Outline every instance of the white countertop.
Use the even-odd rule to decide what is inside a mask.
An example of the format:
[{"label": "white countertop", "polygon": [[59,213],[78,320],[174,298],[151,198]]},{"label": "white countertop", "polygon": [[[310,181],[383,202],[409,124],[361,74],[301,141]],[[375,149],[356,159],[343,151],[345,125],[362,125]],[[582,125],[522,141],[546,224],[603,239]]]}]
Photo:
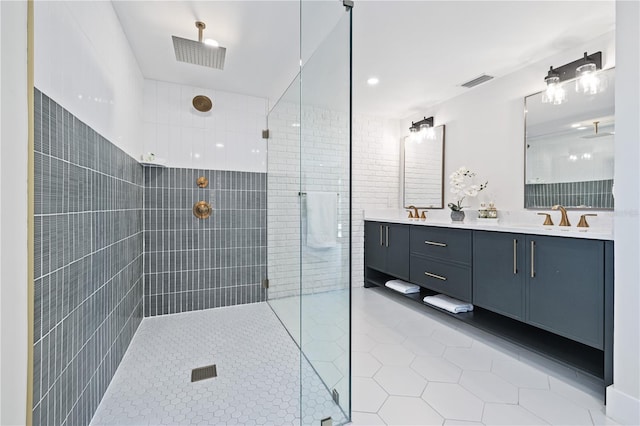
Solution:
[{"label": "white countertop", "polygon": [[408,219],[404,211],[374,211],[365,213],[364,219],[368,221],[374,221],[403,224],[453,228],[516,233],[586,239],[605,240],[614,240],[612,229],[598,228],[594,227],[586,228],[577,228],[575,225],[570,227],[550,226],[537,225],[533,224],[511,223],[504,221],[490,222],[491,219],[480,220],[475,218],[476,212],[468,212],[464,221],[460,223],[445,219],[441,211],[436,215],[429,217],[432,212],[427,212],[427,219]]}]

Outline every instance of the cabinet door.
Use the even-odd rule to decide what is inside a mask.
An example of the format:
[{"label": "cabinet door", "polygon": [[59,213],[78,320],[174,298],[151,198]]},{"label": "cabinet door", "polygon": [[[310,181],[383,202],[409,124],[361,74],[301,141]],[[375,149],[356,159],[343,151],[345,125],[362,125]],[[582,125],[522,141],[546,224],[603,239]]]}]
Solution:
[{"label": "cabinet door", "polygon": [[524,321],[524,285],[526,272],[524,268],[525,252],[525,235],[496,232],[489,232],[475,231],[473,238],[473,304],[512,318]]},{"label": "cabinet door", "polygon": [[366,266],[384,272],[386,268],[386,256],[385,233],[385,225],[378,222],[371,222],[367,221],[365,224],[365,256]]},{"label": "cabinet door", "polygon": [[532,236],[527,236],[527,273],[528,277],[527,294],[527,308],[526,315],[528,323],[599,349],[603,349],[604,285],[604,243],[600,241],[555,237]]},{"label": "cabinet door", "polygon": [[386,272],[390,275],[405,280],[409,280],[409,233],[410,227],[405,225],[385,224],[385,234],[384,238],[387,251],[386,266]]}]

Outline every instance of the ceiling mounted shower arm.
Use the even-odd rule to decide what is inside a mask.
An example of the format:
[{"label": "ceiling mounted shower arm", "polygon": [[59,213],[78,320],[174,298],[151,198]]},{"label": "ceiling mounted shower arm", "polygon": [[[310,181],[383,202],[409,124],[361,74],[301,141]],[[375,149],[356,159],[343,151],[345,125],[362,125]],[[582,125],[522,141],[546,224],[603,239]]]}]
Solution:
[{"label": "ceiling mounted shower arm", "polygon": [[354,5],[354,1],[352,0],[343,0],[343,5],[345,8],[347,12],[351,10],[352,9]]},{"label": "ceiling mounted shower arm", "polygon": [[203,31],[206,27],[206,25],[204,22],[200,21],[196,21],[195,25],[198,29],[198,41],[202,43],[203,39]]}]

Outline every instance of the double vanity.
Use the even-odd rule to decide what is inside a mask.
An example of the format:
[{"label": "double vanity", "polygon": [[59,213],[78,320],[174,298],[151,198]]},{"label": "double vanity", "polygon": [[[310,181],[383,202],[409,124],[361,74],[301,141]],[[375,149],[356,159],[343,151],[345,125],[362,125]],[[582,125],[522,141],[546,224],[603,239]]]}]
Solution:
[{"label": "double vanity", "polygon": [[389,279],[401,279],[420,286],[420,292],[406,295],[398,293],[399,297],[406,297],[424,305],[426,309],[439,309],[422,302],[425,296],[441,293],[474,305],[474,312],[452,314],[446,311],[442,312],[577,369],[601,381],[604,387],[612,383],[613,287],[613,238],[611,234],[567,229],[510,225],[487,225],[475,222],[456,224],[431,220],[401,219],[391,216],[369,216],[365,219],[365,287],[384,286]]}]

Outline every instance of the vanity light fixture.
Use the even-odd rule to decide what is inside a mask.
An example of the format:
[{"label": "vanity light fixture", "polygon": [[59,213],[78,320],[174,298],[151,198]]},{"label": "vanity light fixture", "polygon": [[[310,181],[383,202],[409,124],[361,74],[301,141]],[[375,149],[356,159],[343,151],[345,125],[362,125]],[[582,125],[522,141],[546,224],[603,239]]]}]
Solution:
[{"label": "vanity light fixture", "polygon": [[576,75],[577,79],[576,84],[576,92],[592,95],[599,93],[605,90],[607,85],[606,77],[599,75],[598,70],[599,69],[594,59],[590,58],[587,54],[587,52],[584,52],[584,56],[582,60],[583,64],[576,68]]},{"label": "vanity light fixture", "polygon": [[551,67],[547,75],[544,80],[547,86],[542,95],[542,103],[550,103],[555,105],[559,105],[567,100],[566,93],[560,82],[560,74]]},{"label": "vanity light fixture", "polygon": [[542,96],[542,102],[557,105],[563,103],[567,100],[566,92],[562,86],[562,82],[574,79],[576,80],[576,91],[580,93],[592,95],[600,92],[606,89],[607,85],[607,79],[598,72],[602,69],[602,52],[597,52],[589,55],[584,51],[584,56],[577,60],[556,68],[551,66],[544,80],[547,86]]},{"label": "vanity light fixture", "polygon": [[414,133],[419,131],[424,132],[426,133],[428,129],[432,129],[434,124],[434,120],[433,116],[428,118],[424,117],[424,119],[416,122],[412,122],[412,124],[410,128],[409,127],[410,132]]},{"label": "vanity light fixture", "polygon": [[416,140],[418,143],[424,140],[436,140],[436,135],[434,129],[434,117],[424,117],[423,119],[416,122],[412,122],[412,124],[409,129],[412,134],[412,138]]}]

